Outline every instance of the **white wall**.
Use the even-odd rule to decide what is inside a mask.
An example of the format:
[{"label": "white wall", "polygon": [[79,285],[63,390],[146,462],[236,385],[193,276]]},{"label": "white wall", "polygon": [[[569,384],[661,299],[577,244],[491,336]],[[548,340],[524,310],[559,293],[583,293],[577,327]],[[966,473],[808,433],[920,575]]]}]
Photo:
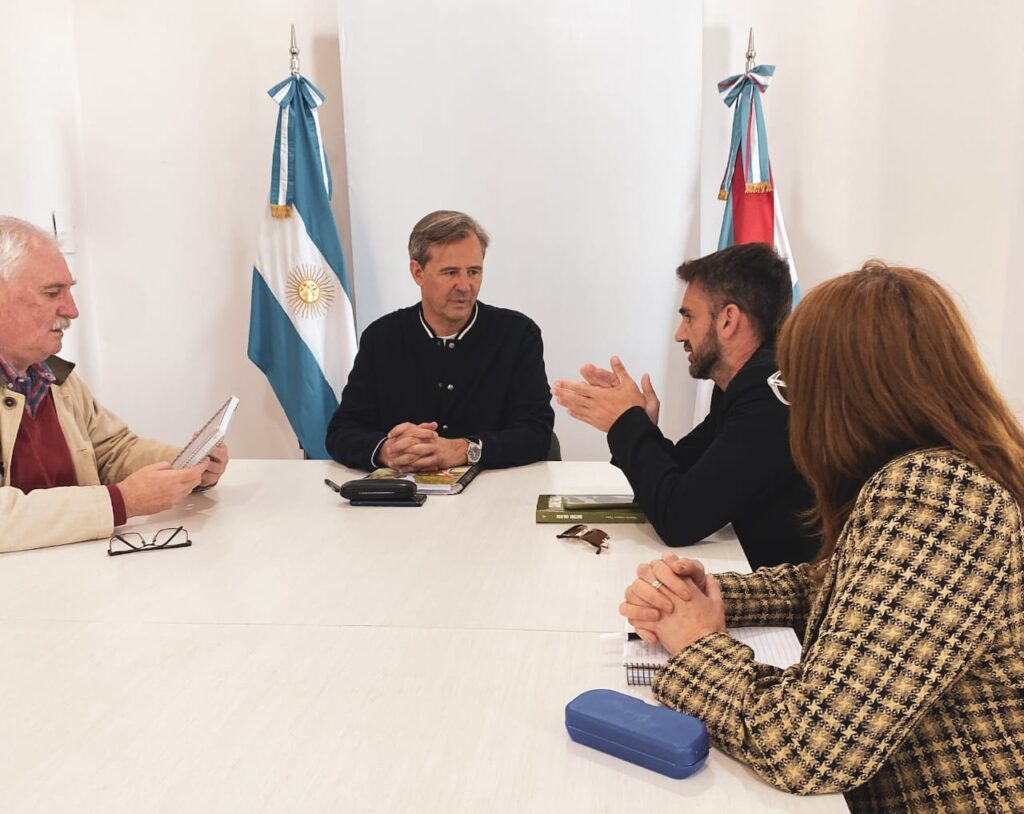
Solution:
[{"label": "white wall", "polygon": [[[104,325],[105,364],[102,397],[140,432],[166,439],[184,439],[230,391],[242,401],[229,440],[236,455],[255,457],[297,457],[297,444],[261,372],[246,359],[251,274],[262,208],[267,204],[271,155],[277,108],[265,91],[288,74],[289,23],[296,24],[303,70],[318,78],[333,110],[341,110],[334,10],[313,0],[283,4],[269,0],[174,4],[148,0],[128,4],[114,0],[83,0],[75,4],[86,163],[87,228]],[[336,148],[343,136],[340,125],[327,128],[329,158],[339,164]]]},{"label": "white wall", "polygon": [[[419,292],[408,274],[407,239],[414,222],[432,209],[461,209],[475,216],[491,233],[481,300],[526,312],[542,327],[548,377],[578,379],[578,367],[591,360],[605,365],[616,352],[637,377],[649,370],[665,401],[663,426],[678,435],[684,430],[693,401],[681,354],[672,344],[681,292],[673,271],[684,255],[697,253],[700,32],[700,6],[663,0],[628,5],[615,0],[457,0],[408,6],[397,19],[392,8],[371,0],[341,0],[345,113],[359,328],[387,312],[419,301]],[[556,406],[556,428],[565,458],[604,459],[609,455],[604,435],[572,419]]]},{"label": "white wall", "polygon": [[1015,78],[1024,62],[1024,4],[1014,0],[967,4],[954,0],[861,0],[855,3],[820,3],[809,0],[705,0],[702,190],[702,247],[708,251],[716,247],[722,206],[715,198],[726,155],[731,114],[714,92],[714,82],[742,69],[748,26],[754,26],[759,63],[777,64],[776,74],[764,100],[774,172],[784,202],[789,235],[804,288],[854,268],[871,256],[927,269],[960,297],[986,360],[1017,412],[1024,415],[1024,322],[1020,319],[1024,290],[1014,242],[1024,218],[1024,158],[1020,147],[1024,121],[1024,93]]},{"label": "white wall", "polygon": [[[0,213],[20,217],[50,229],[53,211],[80,213],[84,199],[82,172],[81,118],[79,105],[77,59],[74,36],[72,0],[35,0],[31,3],[5,1],[0,12],[0,83],[4,113],[0,136]],[[98,349],[95,340],[94,287],[87,256],[87,248],[79,238],[75,252],[67,256],[70,271],[80,282],[74,291],[84,315],[65,339],[65,352],[85,369],[99,372]]]},{"label": "white wall", "polygon": [[296,23],[303,71],[314,77],[328,98],[326,111],[336,110],[337,122],[324,128],[328,156],[341,180],[334,205],[348,237],[336,11],[326,0],[298,0],[285,5],[267,0],[221,0],[209,3],[173,4],[144,0],[130,4],[111,0],[5,0],[0,31],[0,81],[11,125],[1,129],[0,210],[46,225],[52,209],[69,209],[76,219],[78,252],[67,258],[81,285],[76,290],[82,315],[64,345],[100,398],[140,432],[182,444],[228,392],[243,399],[229,438],[234,454],[249,457],[298,457],[298,446],[264,377],[246,358],[250,281],[262,208],[267,202],[276,107],[265,91],[288,74],[289,23]]},{"label": "white wall", "polygon": [[[1024,406],[1024,286],[1013,255],[1016,226],[1024,221],[1024,157],[1017,146],[1024,128],[1024,96],[1015,77],[1024,59],[1024,4],[1010,0],[968,5],[952,0],[826,4],[805,0],[705,0],[703,43],[677,40],[672,54],[647,54],[648,60],[703,60],[703,111],[675,131],[640,132],[622,145],[626,167],[647,185],[663,165],[655,159],[693,140],[691,128],[701,126],[701,178],[681,181],[676,202],[664,209],[635,186],[624,216],[641,218],[660,243],[656,263],[638,230],[605,228],[609,210],[600,199],[575,200],[567,192],[585,174],[587,153],[567,154],[559,173],[529,196],[483,196],[482,186],[503,168],[486,167],[479,187],[460,201],[496,233],[483,298],[521,308],[543,321],[552,376],[570,375],[579,362],[619,351],[633,368],[651,367],[681,428],[693,399],[681,355],[671,344],[675,303],[661,303],[647,285],[661,286],[682,254],[696,253],[697,206],[704,250],[714,248],[722,211],[716,195],[725,157],[731,113],[714,92],[715,81],[742,68],[748,24],[758,33],[758,60],[779,65],[765,100],[772,156],[804,287],[859,265],[870,254],[927,268],[960,294],[989,364],[1018,411]],[[228,391],[244,400],[230,436],[234,454],[250,457],[298,455],[287,424],[261,373],[245,358],[250,277],[261,208],[265,203],[276,109],[264,91],[288,73],[288,23],[297,23],[304,70],[328,95],[323,118],[343,238],[348,230],[336,0],[213,0],[166,5],[152,0],[4,0],[0,30],[0,84],[6,117],[0,135],[0,210],[44,223],[52,209],[69,208],[76,214],[79,251],[70,257],[83,316],[66,343],[102,399],[146,434],[182,440]],[[394,234],[380,238],[388,253],[356,265],[355,286],[361,326],[378,310],[414,300],[401,250],[413,221],[433,205],[422,182],[374,189],[368,176],[353,185],[353,196],[378,196],[396,203]],[[566,211],[601,224],[581,237],[600,246],[607,258],[595,260],[584,242],[579,265],[560,256],[549,268],[591,271],[604,285],[566,287],[557,275],[523,286],[523,269],[544,264],[565,243],[538,226],[535,263],[522,263],[523,230],[502,227],[517,207],[558,219]],[[504,118],[479,125],[518,157],[540,150],[544,135]],[[646,319],[635,331],[604,315],[595,331],[583,315],[610,305]],[[430,41],[417,40],[392,65],[396,83],[411,75]],[[603,457],[600,439],[595,432],[569,444],[571,456]],[[513,62],[496,89],[508,93],[534,65]],[[605,123],[589,116],[600,108],[588,99],[579,125],[600,132]],[[613,81],[619,53],[611,47],[598,82]],[[552,302],[578,307],[568,319],[552,321],[547,312]],[[573,18],[563,20],[566,42],[583,49]],[[644,13],[652,4],[615,4],[612,14]],[[573,80],[571,66],[551,77],[560,94]],[[497,23],[517,7],[499,4]],[[362,229],[363,208],[353,208],[353,223]]]}]

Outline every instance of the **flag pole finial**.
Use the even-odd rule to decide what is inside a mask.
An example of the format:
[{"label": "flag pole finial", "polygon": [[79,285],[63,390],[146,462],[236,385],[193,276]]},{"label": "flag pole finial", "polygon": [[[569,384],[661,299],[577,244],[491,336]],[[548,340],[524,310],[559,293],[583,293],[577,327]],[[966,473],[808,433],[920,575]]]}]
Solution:
[{"label": "flag pole finial", "polygon": [[299,57],[298,59],[299,50],[297,46],[295,28],[294,24],[291,24],[291,38],[290,53],[291,57],[290,62],[290,71],[293,76],[297,76],[299,73]]},{"label": "flag pole finial", "polygon": [[746,62],[745,71],[750,72],[755,66],[755,61],[756,53],[752,26],[749,30],[748,44],[746,54]]}]

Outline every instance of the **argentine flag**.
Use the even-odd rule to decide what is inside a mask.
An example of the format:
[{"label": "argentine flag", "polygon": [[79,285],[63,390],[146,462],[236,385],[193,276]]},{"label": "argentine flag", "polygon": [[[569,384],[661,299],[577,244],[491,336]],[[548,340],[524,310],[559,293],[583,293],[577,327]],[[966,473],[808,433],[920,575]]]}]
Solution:
[{"label": "argentine flag", "polygon": [[[724,95],[723,103],[729,107],[735,106],[727,165],[718,196],[725,204],[718,251],[734,245],[761,242],[769,244],[788,263],[792,287],[792,308],[796,307],[801,297],[800,286],[784,220],[781,201],[772,170],[768,150],[767,132],[761,98],[766,92],[776,69],[774,65],[758,65],[741,74],[730,76],[718,83],[718,91]],[[714,385],[709,379],[698,383],[692,424],[697,427],[709,412]]]},{"label": "argentine flag", "polygon": [[728,161],[718,197],[726,202],[718,247],[720,251],[738,243],[767,242],[788,263],[792,285],[792,308],[796,306],[802,297],[782,211],[782,206],[772,170],[768,151],[767,132],[761,98],[766,92],[776,69],[774,65],[759,65],[742,74],[732,75],[717,84],[726,106],[735,106]]},{"label": "argentine flag", "polygon": [[267,377],[305,453],[312,459],[328,459],[325,444],[326,427],[338,404],[356,352],[355,327],[341,242],[330,206],[332,182],[322,142],[317,108],[325,101],[323,95],[297,72],[268,92],[280,107],[273,151],[270,202],[264,213],[253,276],[248,356]]}]

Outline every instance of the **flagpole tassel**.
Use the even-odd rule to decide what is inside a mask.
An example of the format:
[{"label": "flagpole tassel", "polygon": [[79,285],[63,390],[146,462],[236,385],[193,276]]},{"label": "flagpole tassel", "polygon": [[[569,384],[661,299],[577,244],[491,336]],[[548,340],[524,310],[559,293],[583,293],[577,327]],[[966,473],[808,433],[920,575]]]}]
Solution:
[{"label": "flagpole tassel", "polygon": [[765,182],[749,183],[745,183],[745,193],[759,193],[770,192],[774,189],[770,181]]},{"label": "flagpole tassel", "polygon": [[292,214],[292,207],[289,205],[277,205],[271,204],[270,206],[272,218],[283,219],[290,218]]},{"label": "flagpole tassel", "polygon": [[722,188],[719,192],[717,198],[721,201],[727,201],[729,196],[728,190]]}]

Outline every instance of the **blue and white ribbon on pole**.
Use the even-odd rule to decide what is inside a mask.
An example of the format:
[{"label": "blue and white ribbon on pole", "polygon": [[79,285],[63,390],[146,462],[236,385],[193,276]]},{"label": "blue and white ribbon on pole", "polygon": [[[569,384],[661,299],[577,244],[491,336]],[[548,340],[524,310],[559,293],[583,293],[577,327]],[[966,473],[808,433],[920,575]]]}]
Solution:
[{"label": "blue and white ribbon on pole", "polygon": [[775,70],[774,65],[758,65],[746,73],[731,76],[718,83],[718,91],[725,94],[723,101],[726,106],[731,107],[739,100],[733,120],[729,157],[719,194],[719,200],[727,200],[732,184],[736,160],[742,160],[747,192],[772,190],[766,130],[761,98],[768,86]]},{"label": "blue and white ribbon on pole", "polygon": [[311,458],[326,459],[325,437],[327,425],[338,404],[356,352],[356,336],[343,250],[330,205],[332,186],[330,171],[323,146],[317,109],[325,98],[305,77],[295,74],[272,88],[268,93],[280,107],[274,145],[269,206],[265,209],[252,280],[252,296],[248,356],[266,375],[304,451]]}]

